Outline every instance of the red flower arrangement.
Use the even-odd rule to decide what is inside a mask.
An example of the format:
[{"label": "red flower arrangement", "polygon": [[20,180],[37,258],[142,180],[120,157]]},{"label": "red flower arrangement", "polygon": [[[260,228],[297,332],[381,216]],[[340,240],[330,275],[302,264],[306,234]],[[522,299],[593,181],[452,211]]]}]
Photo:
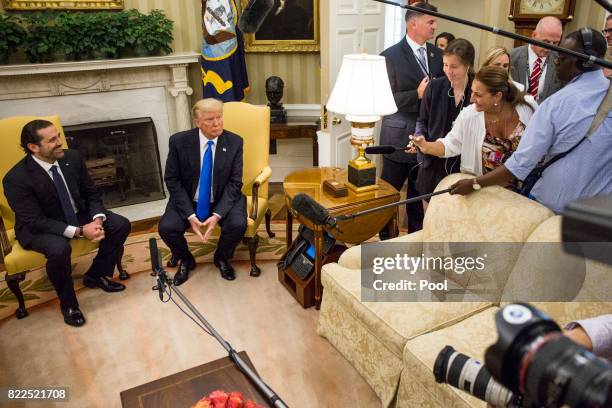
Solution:
[{"label": "red flower arrangement", "polygon": [[266,408],[261,405],[251,400],[244,401],[243,395],[239,392],[234,392],[228,393],[220,390],[216,390],[199,400],[192,408]]}]

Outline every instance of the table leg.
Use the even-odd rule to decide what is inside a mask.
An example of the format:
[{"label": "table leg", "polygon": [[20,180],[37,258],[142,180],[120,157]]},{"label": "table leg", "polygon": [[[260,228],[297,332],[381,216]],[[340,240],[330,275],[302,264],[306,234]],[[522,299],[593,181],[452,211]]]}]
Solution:
[{"label": "table leg", "polygon": [[393,238],[397,237],[399,233],[398,226],[398,213],[397,209],[394,213],[394,214],[389,223],[389,238]]},{"label": "table leg", "polygon": [[324,230],[319,230],[315,232],[314,237],[315,243],[315,266],[314,264],[315,272],[315,307],[319,311],[322,298],[321,271],[323,260],[323,238]]},{"label": "table leg", "polygon": [[286,227],[286,250],[288,250],[292,242],[292,235],[293,221],[293,217],[291,213],[288,208],[287,212]]}]

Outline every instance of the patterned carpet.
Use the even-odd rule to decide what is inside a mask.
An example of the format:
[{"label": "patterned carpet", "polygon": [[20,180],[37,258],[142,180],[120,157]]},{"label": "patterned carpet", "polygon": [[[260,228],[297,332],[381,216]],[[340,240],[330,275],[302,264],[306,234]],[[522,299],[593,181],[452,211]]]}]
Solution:
[{"label": "patterned carpet", "polygon": [[[148,238],[155,237],[165,265],[170,256],[170,252],[160,239],[156,232],[130,236],[126,242],[124,255],[122,261],[124,269],[131,274],[150,270],[151,266]],[[28,272],[25,279],[20,285],[28,308],[56,298],[56,294],[46,275],[44,267]],[[260,239],[257,251],[257,260],[279,260],[285,250],[285,240],[286,234],[284,222],[273,222],[271,228],[275,235],[274,239],[267,236],[264,224],[260,228],[259,235]],[[212,258],[219,237],[212,237],[209,242],[203,243],[193,234],[187,234],[190,250],[198,263],[212,262]],[[0,320],[12,316],[17,306],[16,298],[8,288],[3,273],[0,282]],[[89,267],[96,252],[92,252],[77,259],[73,266],[73,277],[76,290],[82,288],[82,277]],[[249,260],[249,254],[247,244],[241,243],[236,249],[234,260],[239,261]]]}]

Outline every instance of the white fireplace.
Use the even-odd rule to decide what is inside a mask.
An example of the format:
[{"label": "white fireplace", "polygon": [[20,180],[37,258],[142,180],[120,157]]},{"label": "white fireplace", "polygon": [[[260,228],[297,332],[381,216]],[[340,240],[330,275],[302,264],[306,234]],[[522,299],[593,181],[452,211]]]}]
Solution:
[{"label": "white fireplace", "polygon": [[[115,60],[67,62],[61,63],[0,66],[0,118],[23,115],[59,115],[64,126],[85,123],[151,117],[156,129],[160,160],[163,169],[167,157],[169,136],[176,132],[188,129],[192,126],[189,109],[189,96],[194,92],[188,83],[187,65],[198,62],[198,53],[182,54],[156,57]],[[132,221],[162,215],[166,200],[117,208],[113,210],[126,216]]]}]

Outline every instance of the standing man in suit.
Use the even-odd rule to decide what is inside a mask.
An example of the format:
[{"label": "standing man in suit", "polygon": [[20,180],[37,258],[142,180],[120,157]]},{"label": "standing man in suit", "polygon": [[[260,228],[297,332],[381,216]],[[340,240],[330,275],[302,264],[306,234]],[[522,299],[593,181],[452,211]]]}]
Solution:
[{"label": "standing man in suit", "polygon": [[[420,101],[430,80],[443,75],[441,50],[427,41],[433,39],[437,24],[437,18],[407,9],[406,14],[406,37],[380,54],[385,57],[391,87],[398,110],[395,114],[384,117],[381,129],[380,144],[407,147],[409,135],[413,134],[418,116]],[[418,170],[417,154],[407,154],[403,150],[384,156],[381,178],[391,184],[399,191],[408,179],[408,198],[420,195],[415,187]],[[422,203],[406,204],[409,233],[422,229],[423,211]],[[436,7],[428,3],[418,2],[412,5],[425,10],[437,11]],[[380,238],[386,240],[389,236],[389,224],[380,231]]]},{"label": "standing man in suit", "polygon": [[189,250],[184,234],[189,226],[202,242],[207,242],[214,228],[218,223],[221,227],[221,234],[214,257],[214,263],[219,269],[223,278],[227,280],[235,280],[235,272],[229,261],[232,257],[235,249],[247,228],[246,211],[246,199],[242,193],[243,141],[240,136],[223,129],[223,103],[217,99],[207,98],[197,102],[191,110],[196,128],[171,135],[164,177],[170,196],[168,204],[159,224],[159,234],[173,254],[168,266],[180,265],[174,277],[174,284],[179,285],[187,281],[189,271],[195,268],[196,262]]},{"label": "standing man in suit", "polygon": [[99,250],[83,280],[84,285],[91,288],[100,288],[107,292],[116,292],[124,290],[125,286],[106,277],[112,275],[123,249],[123,245],[130,231],[130,224],[127,219],[105,209],[88,173],[85,163],[76,151],[63,149],[59,131],[52,123],[45,120],[33,120],[22,129],[21,145],[27,155],[6,174],[3,180],[4,191],[9,204],[15,215],[15,231],[17,240],[23,248],[44,254],[47,260],[46,272],[58,295],[65,323],[78,327],[85,324],[85,318],[80,310],[74,289],[70,259],[71,251],[70,240],[81,237],[100,243]]},{"label": "standing man in suit", "polygon": [[[557,77],[553,66],[553,62],[555,55],[550,50],[533,45],[524,45],[510,50],[511,72],[514,80],[525,86],[525,92],[529,93],[540,103],[561,88],[563,84]],[[562,23],[558,18],[550,16],[541,18],[532,34],[532,38],[550,44],[559,45],[562,35]]]}]

